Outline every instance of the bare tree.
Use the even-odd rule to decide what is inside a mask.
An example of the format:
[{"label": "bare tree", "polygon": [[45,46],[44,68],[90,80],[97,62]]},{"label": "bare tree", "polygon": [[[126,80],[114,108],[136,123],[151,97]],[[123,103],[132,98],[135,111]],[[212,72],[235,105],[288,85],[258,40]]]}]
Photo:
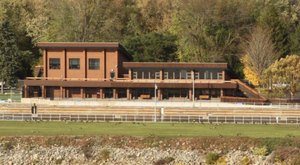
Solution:
[{"label": "bare tree", "polygon": [[271,30],[265,29],[259,26],[258,26],[254,28],[250,37],[246,42],[246,43],[244,47],[245,52],[248,57],[246,63],[255,73],[258,77],[260,81],[263,74],[264,70],[265,70],[274,62],[279,58],[279,53],[275,51],[275,46],[271,38]]}]

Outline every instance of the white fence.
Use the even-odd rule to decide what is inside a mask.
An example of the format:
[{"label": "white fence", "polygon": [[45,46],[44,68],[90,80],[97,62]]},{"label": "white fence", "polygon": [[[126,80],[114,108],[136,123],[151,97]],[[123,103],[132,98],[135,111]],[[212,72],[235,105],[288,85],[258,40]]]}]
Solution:
[{"label": "white fence", "polygon": [[34,120],[47,121],[79,121],[102,122],[165,122],[169,122],[198,123],[223,124],[300,124],[300,116],[220,116],[186,115],[149,115],[115,114],[106,114],[98,115],[100,114],[95,115],[89,114],[85,115],[81,114],[41,114],[19,113],[0,113],[0,120],[4,121],[8,121],[12,120],[17,121],[30,121]]}]

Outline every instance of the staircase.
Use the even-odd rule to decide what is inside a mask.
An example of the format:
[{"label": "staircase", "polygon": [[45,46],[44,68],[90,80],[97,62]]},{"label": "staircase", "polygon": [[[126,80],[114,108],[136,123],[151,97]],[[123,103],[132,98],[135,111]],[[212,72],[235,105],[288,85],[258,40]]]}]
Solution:
[{"label": "staircase", "polygon": [[33,76],[36,77],[42,77],[43,75],[43,66],[35,66]]},{"label": "staircase", "polygon": [[250,86],[243,82],[237,79],[232,79],[232,82],[237,84],[238,89],[242,91],[248,98],[253,98],[266,99],[258,93],[257,90],[254,89],[250,87]]}]

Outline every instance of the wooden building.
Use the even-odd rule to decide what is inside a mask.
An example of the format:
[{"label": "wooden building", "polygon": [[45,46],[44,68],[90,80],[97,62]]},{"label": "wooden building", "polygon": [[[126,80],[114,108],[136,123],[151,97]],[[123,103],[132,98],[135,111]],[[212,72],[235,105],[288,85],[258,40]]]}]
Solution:
[{"label": "wooden building", "polygon": [[194,99],[205,99],[218,98],[224,96],[238,96],[255,98],[260,96],[254,90],[244,83],[238,80],[231,80],[226,75],[227,63],[190,63],[156,62],[132,62],[132,57],[119,43],[113,42],[86,42],[82,43],[72,42],[57,42],[53,43],[38,43],[38,47],[43,50],[43,77],[29,77],[24,81],[23,98],[34,98],[38,97],[43,98],[59,99],[74,98],[86,99],[90,98],[99,99],[125,99],[129,100],[134,99],[153,99],[156,86],[157,99],[161,100],[176,99]]}]

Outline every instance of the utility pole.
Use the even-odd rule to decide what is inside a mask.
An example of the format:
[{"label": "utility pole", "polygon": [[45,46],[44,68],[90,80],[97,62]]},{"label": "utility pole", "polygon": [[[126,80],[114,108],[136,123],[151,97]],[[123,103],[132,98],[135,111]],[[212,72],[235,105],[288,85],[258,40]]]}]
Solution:
[{"label": "utility pole", "polygon": [[154,115],[154,122],[158,121],[157,120],[156,112],[157,110],[157,99],[156,95],[158,94],[156,94],[157,86],[155,82],[154,91],[154,93],[155,97],[154,95],[155,100],[155,104],[154,113],[155,117]]}]

